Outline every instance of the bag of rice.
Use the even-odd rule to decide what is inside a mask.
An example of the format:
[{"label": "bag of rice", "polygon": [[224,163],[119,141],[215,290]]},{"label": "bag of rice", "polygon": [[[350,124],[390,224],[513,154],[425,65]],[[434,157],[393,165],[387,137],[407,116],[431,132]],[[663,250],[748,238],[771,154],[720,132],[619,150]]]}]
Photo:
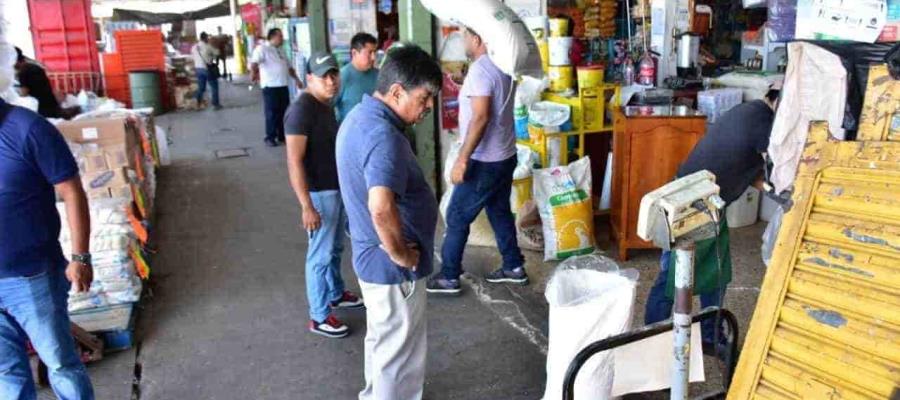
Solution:
[{"label": "bag of rice", "polygon": [[573,256],[592,253],[595,249],[591,187],[590,157],[584,157],[566,166],[534,170],[534,195],[543,224],[545,261],[560,260]]}]

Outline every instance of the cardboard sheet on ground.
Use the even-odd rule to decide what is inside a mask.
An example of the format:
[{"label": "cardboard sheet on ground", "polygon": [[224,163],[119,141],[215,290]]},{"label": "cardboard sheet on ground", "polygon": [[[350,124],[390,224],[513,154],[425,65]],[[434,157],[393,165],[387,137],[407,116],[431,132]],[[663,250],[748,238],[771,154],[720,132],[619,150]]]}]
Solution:
[{"label": "cardboard sheet on ground", "polygon": [[[673,332],[669,331],[616,349],[614,353],[615,360],[614,365],[615,371],[612,396],[615,397],[630,393],[662,390],[671,386],[671,376],[673,361]],[[691,342],[691,349],[690,382],[700,382],[705,380],[701,340],[700,324],[696,323],[692,325]]]}]

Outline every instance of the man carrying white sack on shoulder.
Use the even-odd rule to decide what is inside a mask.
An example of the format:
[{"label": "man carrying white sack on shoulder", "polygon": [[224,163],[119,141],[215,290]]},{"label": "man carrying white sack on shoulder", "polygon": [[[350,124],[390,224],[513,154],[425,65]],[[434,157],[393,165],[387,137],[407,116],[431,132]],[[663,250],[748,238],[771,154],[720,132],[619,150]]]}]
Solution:
[{"label": "man carrying white sack on shoulder", "polygon": [[429,279],[427,289],[429,293],[456,295],[461,292],[460,277],[463,271],[462,260],[471,225],[482,210],[486,210],[503,262],[501,267],[484,277],[488,283],[509,283],[525,285],[529,282],[524,267],[524,260],[517,241],[515,222],[510,203],[514,171],[517,164],[513,112],[512,92],[515,88],[512,78],[501,71],[488,56],[486,44],[476,32],[466,28],[465,34],[466,54],[472,61],[459,96],[459,107],[461,135],[464,141],[451,172],[451,178],[454,188],[446,214],[446,233],[442,249],[442,270]]}]

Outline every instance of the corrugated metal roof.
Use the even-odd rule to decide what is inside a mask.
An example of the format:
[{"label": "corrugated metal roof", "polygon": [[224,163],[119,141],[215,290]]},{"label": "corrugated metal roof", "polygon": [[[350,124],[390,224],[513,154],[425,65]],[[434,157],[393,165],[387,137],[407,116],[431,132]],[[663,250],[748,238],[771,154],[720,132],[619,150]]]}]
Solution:
[{"label": "corrugated metal roof", "polygon": [[900,399],[900,142],[829,142],[827,124],[816,123],[811,126],[809,138],[798,173],[793,208],[785,215],[771,265],[766,275],[728,399]]}]

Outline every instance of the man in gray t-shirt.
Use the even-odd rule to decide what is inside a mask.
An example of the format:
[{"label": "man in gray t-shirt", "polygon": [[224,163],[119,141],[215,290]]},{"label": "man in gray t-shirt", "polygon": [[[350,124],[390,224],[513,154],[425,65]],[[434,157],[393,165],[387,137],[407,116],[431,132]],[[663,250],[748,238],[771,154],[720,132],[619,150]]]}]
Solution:
[{"label": "man in gray t-shirt", "polygon": [[467,55],[473,60],[459,95],[461,135],[464,141],[451,172],[454,187],[446,214],[446,233],[442,250],[442,271],[428,280],[427,289],[429,293],[458,294],[461,290],[459,279],[462,269],[462,260],[471,224],[483,209],[487,211],[504,264],[484,278],[491,283],[512,283],[524,285],[529,282],[523,266],[524,260],[517,243],[515,223],[510,204],[513,173],[517,163],[513,123],[512,78],[505,74],[489,59],[484,42],[478,34],[467,28],[465,34]]}]

